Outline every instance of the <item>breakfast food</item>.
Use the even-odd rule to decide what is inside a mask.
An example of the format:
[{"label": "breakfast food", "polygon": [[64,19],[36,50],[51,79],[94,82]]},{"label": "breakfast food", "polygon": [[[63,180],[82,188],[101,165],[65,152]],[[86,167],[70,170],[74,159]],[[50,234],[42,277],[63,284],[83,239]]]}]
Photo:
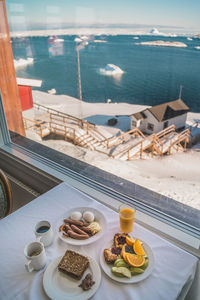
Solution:
[{"label": "breakfast food", "polygon": [[83,275],[83,274],[88,267],[89,266],[89,262],[88,258],[74,251],[68,250],[67,250],[65,254],[62,258],[58,266],[58,269],[59,271],[64,273],[77,279],[81,279]]},{"label": "breakfast food", "polygon": [[[95,218],[94,214],[89,211],[85,211],[82,215],[82,213],[78,211],[74,211],[71,215],[71,216],[63,220],[63,224],[59,227],[59,232],[61,232],[63,237],[66,238],[71,238],[79,240],[84,240],[89,238],[97,233],[101,230],[101,226],[100,225]],[[82,216],[81,217],[81,218],[78,217]]]},{"label": "breakfast food", "polygon": [[85,278],[84,278],[79,286],[79,287],[83,287],[81,288],[85,291],[89,290],[92,286],[93,285],[95,284],[95,281],[92,280],[92,275],[88,273]]},{"label": "breakfast food", "polygon": [[83,218],[85,221],[90,223],[94,221],[94,214],[92,212],[88,211],[87,211],[83,213]]},{"label": "breakfast food", "polygon": [[92,235],[93,235],[100,231],[101,229],[101,228],[98,222],[92,222],[89,226],[88,224],[88,228],[91,229],[92,233]]},{"label": "breakfast food", "polygon": [[81,220],[82,216],[82,213],[78,211],[74,211],[71,215],[71,219],[73,220],[77,220],[77,221]]},{"label": "breakfast food", "polygon": [[130,279],[132,275],[133,277],[144,273],[149,264],[149,259],[142,244],[143,244],[139,239],[135,239],[127,234],[123,233],[118,233],[114,235],[113,243],[113,247],[104,249],[104,258],[107,264],[111,264],[111,271],[115,276],[120,277],[125,277]]},{"label": "breakfast food", "polygon": [[106,248],[108,249],[104,249],[104,254],[105,260],[108,264],[113,263],[116,261],[116,260],[121,258],[121,250],[118,248]]},{"label": "breakfast food", "polygon": [[115,247],[117,247],[122,248],[125,243],[126,245],[126,237],[129,235],[126,233],[122,233],[124,234],[118,233],[116,235],[115,233],[114,239],[114,243]]}]

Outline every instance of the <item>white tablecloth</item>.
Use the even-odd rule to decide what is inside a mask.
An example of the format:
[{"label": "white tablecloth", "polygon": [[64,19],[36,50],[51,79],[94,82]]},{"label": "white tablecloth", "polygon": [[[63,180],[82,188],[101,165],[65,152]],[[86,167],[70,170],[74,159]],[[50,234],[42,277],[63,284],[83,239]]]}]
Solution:
[{"label": "white tablecloth", "polygon": [[[0,300],[11,300],[15,299],[22,300],[38,300],[49,299],[45,294],[42,285],[42,278],[44,270],[37,272],[27,273],[24,266],[26,259],[23,252],[25,245],[35,239],[33,230],[37,222],[41,220],[49,220],[54,229],[58,218],[66,211],[74,207],[83,206],[88,206],[93,207],[103,212],[108,221],[108,230],[104,236],[98,241],[91,245],[73,248],[84,254],[87,254],[95,258],[99,263],[99,250],[102,248],[106,241],[111,239],[114,233],[119,232],[119,226],[118,215],[112,210],[63,183],[62,183],[12,214],[0,221],[0,235],[1,239],[0,252]],[[121,284],[111,280],[102,270],[102,278],[100,286],[98,290],[92,299],[99,300],[108,300],[112,299],[119,300],[125,299],[144,300],[174,300],[179,296],[184,286],[189,286],[193,279],[197,262],[197,258],[182,250],[135,223],[134,228],[134,235],[149,244],[153,251],[155,259],[155,266],[151,275],[145,280],[139,283],[133,284]],[[48,263],[54,258],[64,254],[65,250],[69,247],[55,235],[54,241],[52,245],[46,248]]]}]

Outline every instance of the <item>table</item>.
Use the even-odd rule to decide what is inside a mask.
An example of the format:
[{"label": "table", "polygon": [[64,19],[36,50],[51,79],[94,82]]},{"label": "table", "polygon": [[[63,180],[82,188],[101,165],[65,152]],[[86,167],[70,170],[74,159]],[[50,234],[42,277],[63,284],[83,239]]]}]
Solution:
[{"label": "table", "polygon": [[[99,251],[103,246],[106,240],[110,240],[119,230],[119,225],[118,216],[115,212],[75,189],[69,186],[64,182],[49,191],[0,221],[0,234],[1,238],[0,255],[0,300],[11,300],[15,299],[22,300],[38,300],[49,299],[44,292],[42,284],[42,278],[44,270],[37,272],[27,273],[24,266],[26,259],[23,252],[25,245],[36,239],[33,230],[37,222],[41,220],[48,220],[52,225],[54,229],[58,218],[66,211],[74,207],[83,206],[88,206],[93,207],[103,212],[108,221],[108,230],[102,238],[93,244],[76,248],[75,246],[69,246],[58,238],[55,233],[54,241],[52,245],[46,248],[47,260],[47,264],[53,259],[65,253],[66,249],[70,248],[89,255],[93,257],[99,262]],[[135,222],[134,229],[134,235],[149,244],[153,251],[155,259],[155,266],[151,275],[143,281],[135,284],[128,284],[124,285],[111,280],[102,270],[102,278],[100,286],[98,290],[92,299],[99,300],[108,300],[112,299],[119,300],[123,299],[146,300],[165,300],[183,299],[193,280],[197,263],[197,258],[181,249],[175,246],[139,225]]]}]

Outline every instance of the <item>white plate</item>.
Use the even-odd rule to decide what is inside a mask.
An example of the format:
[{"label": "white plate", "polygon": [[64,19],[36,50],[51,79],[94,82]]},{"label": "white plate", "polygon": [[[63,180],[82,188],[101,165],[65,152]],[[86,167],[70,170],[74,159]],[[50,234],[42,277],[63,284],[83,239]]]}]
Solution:
[{"label": "white plate", "polygon": [[[58,219],[56,227],[56,231],[57,231],[59,237],[65,242],[72,245],[79,245],[77,246],[87,245],[92,243],[96,241],[101,238],[106,231],[107,227],[107,223],[106,219],[103,214],[99,211],[93,208],[89,207],[78,207],[71,209],[68,211]],[[90,238],[83,240],[78,240],[68,237],[67,238],[63,237],[62,232],[59,232],[59,227],[64,223],[63,220],[70,217],[70,215],[75,211],[79,211],[82,213],[84,213],[86,211],[90,211],[94,214],[95,218],[94,222],[95,221],[96,221],[100,224],[101,228],[101,231],[100,231],[93,236],[90,237]]]},{"label": "white plate", "polygon": [[[77,280],[63,273],[58,271],[57,267],[59,263],[62,258],[62,255],[52,261],[48,266],[44,273],[43,280],[43,286],[46,293],[52,300],[85,300],[91,298],[97,290],[100,284],[101,278],[101,271],[99,266],[95,260],[91,257],[87,256],[89,260],[89,266],[83,275],[81,280]],[[83,290],[79,285],[89,272],[92,276],[93,280],[95,283],[91,288],[91,289],[87,291],[83,291]]]},{"label": "white plate", "polygon": [[111,264],[107,264],[104,257],[104,249],[112,247],[113,243],[113,240],[107,244],[107,247],[104,246],[104,247],[101,252],[100,257],[100,264],[104,272],[111,278],[116,281],[123,283],[136,283],[141,281],[145,279],[152,273],[154,265],[154,256],[152,251],[150,247],[144,241],[143,243],[143,247],[149,259],[149,264],[147,268],[144,273],[138,275],[132,276],[129,280],[129,278],[118,277],[114,275],[111,271],[111,268],[115,265]]}]

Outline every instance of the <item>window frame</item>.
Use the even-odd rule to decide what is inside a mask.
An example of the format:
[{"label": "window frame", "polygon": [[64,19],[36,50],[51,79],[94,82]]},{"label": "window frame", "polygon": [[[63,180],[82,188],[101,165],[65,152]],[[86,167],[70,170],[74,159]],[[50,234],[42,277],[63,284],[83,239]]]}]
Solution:
[{"label": "window frame", "polygon": [[[200,231],[192,226],[161,212],[157,209],[153,209],[144,203],[119,192],[89,178],[72,170],[54,162],[40,155],[12,142],[10,136],[6,120],[0,93],[0,150],[2,150],[9,154],[12,158],[20,160],[41,171],[62,181],[65,181],[69,184],[92,197],[98,201],[116,210],[117,204],[124,202],[134,204],[137,208],[138,219],[136,218],[137,222],[156,232],[169,238],[169,239],[174,238],[185,245],[185,241],[189,241],[189,248],[192,244],[192,251],[194,251],[196,256],[196,249],[200,249]],[[103,197],[104,201],[101,201]],[[176,237],[173,237],[174,233]]]}]

